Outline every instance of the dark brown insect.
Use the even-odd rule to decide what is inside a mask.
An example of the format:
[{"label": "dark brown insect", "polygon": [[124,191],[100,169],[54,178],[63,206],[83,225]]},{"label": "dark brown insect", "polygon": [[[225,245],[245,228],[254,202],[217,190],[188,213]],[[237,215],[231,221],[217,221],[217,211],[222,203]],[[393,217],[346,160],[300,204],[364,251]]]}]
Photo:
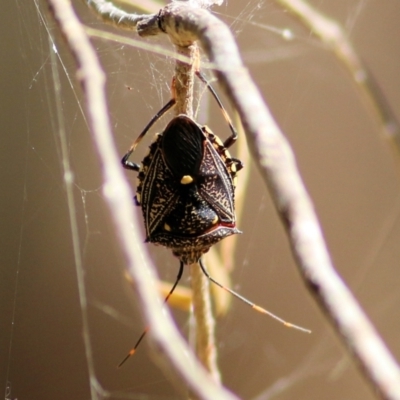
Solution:
[{"label": "dark brown insect", "polygon": [[146,229],[146,241],[171,248],[174,254],[186,265],[196,263],[203,253],[207,252],[211,246],[226,237],[240,232],[236,227],[234,200],[234,179],[240,163],[236,160],[232,159],[220,140],[205,126],[200,126],[186,115],[179,115],[173,119],[150,147],[150,153],[143,161],[138,177],[139,183],[136,197],[137,203],[141,205]]},{"label": "dark brown insect", "polygon": [[[156,138],[150,146],[149,154],[144,158],[141,166],[130,161],[129,158],[140,141],[155,122],[174,106],[175,102],[174,96],[151,120],[122,159],[124,168],[138,172],[138,184],[135,198],[137,206],[141,206],[146,232],[146,242],[162,245],[171,249],[173,253],[180,261],[180,267],[177,278],[165,301],[166,302],[176,287],[182,275],[184,265],[198,263],[208,279],[258,311],[272,316],[287,325],[291,325],[282,320],[216,281],[209,275],[201,259],[202,254],[206,253],[210,247],[226,237],[240,232],[236,227],[234,196],[236,174],[243,166],[238,159],[231,157],[227,149],[237,140],[237,134],[229,117],[215,92],[202,75],[197,71],[197,76],[205,83],[217,102],[231,130],[231,135],[224,143],[206,126],[202,126],[186,115],[182,114],[172,119],[162,133],[158,134]],[[148,327],[139,339],[134,348],[120,364],[121,365],[132,355],[147,332]]]}]

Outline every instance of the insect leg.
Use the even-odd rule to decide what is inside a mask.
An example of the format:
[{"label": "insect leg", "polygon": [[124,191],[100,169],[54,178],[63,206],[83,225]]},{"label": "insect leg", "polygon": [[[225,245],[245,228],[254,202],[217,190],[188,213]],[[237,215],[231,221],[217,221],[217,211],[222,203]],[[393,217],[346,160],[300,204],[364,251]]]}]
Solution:
[{"label": "insect leg", "polygon": [[[122,366],[135,352],[142,340],[150,329],[150,328],[151,327],[147,326],[137,341],[135,345],[129,352],[123,360],[119,363],[118,368]],[[165,304],[173,293],[181,278],[183,273],[184,266],[183,262],[180,262],[180,265],[177,277],[171,289],[168,294],[164,300],[163,304]]]},{"label": "insect leg", "polygon": [[307,329],[291,323],[284,320],[274,314],[263,308],[250,301],[236,292],[229,288],[221,284],[211,277],[205,267],[201,259],[199,259],[199,263],[200,267],[205,275],[210,281],[224,290],[227,291],[234,296],[255,310],[261,313],[269,316],[281,323],[287,327],[296,329],[306,333],[311,333],[311,331]]},{"label": "insect leg", "polygon": [[233,125],[231,120],[228,114],[214,89],[213,88],[199,70],[195,72],[197,76],[207,87],[211,93],[218,104],[225,119],[228,124],[231,131],[231,136],[226,139],[223,145],[227,148],[234,144],[237,139],[238,135],[236,130]]},{"label": "insect leg", "polygon": [[236,172],[240,171],[244,166],[241,160],[240,160],[236,158],[232,157],[226,161],[228,165],[235,164],[236,168]]},{"label": "insect leg", "polygon": [[141,140],[145,135],[154,123],[160,118],[171,108],[175,105],[176,101],[174,96],[149,122],[141,133],[134,142],[126,154],[122,158],[121,162],[124,168],[136,171],[139,171],[139,165],[135,163],[128,161],[129,158]]}]

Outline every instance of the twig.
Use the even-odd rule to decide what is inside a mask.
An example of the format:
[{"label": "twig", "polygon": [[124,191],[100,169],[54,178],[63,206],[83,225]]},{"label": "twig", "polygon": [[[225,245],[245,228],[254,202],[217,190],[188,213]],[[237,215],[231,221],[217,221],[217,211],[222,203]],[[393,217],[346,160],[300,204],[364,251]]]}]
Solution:
[{"label": "twig", "polygon": [[[231,287],[230,275],[234,269],[235,262],[235,251],[237,243],[240,238],[238,234],[226,238],[220,243],[219,247],[212,247],[209,252],[205,254],[205,260],[211,275],[219,282],[227,287]],[[246,194],[248,194],[248,188],[252,167],[251,169],[250,156],[243,128],[239,116],[235,113],[234,123],[238,133],[238,138],[236,145],[238,150],[237,154],[237,158],[242,161],[244,168],[240,172],[235,192],[235,208],[237,224],[240,230],[241,226]],[[213,294],[215,312],[217,316],[225,315],[228,311],[231,303],[232,297],[227,291],[221,291],[219,287],[212,285],[210,290]]]},{"label": "twig", "polygon": [[135,30],[137,23],[144,18],[148,18],[148,15],[139,15],[125,12],[112,4],[111,2],[104,0],[85,0],[86,4],[93,9],[94,12],[103,19],[103,21],[111,25],[114,25],[121,29],[131,30]]},{"label": "twig", "polygon": [[[215,324],[212,312],[209,286],[207,277],[203,274],[198,264],[190,265],[191,281],[191,285],[193,293],[193,308],[196,324],[196,353],[200,361],[209,372],[216,382],[220,382],[220,375],[217,364],[217,352],[215,344],[214,331]],[[199,57],[196,42],[188,46],[182,46],[176,45],[176,49],[179,54],[188,58],[190,62],[183,62],[176,59],[175,66],[174,87],[176,99],[176,103],[174,109],[176,115],[185,114],[192,118],[193,116],[193,98],[194,76],[194,69]]]},{"label": "twig", "polygon": [[196,353],[200,361],[209,372],[216,382],[220,382],[221,378],[217,363],[217,352],[214,333],[215,329],[215,322],[212,311],[209,284],[208,280],[203,273],[198,264],[193,264],[191,267],[191,284],[193,292],[193,310],[196,322]]},{"label": "twig", "polygon": [[158,350],[158,361],[164,364],[166,374],[172,374],[171,365],[180,378],[178,386],[182,391],[181,379],[187,383],[191,390],[201,399],[236,399],[231,393],[216,384],[196,361],[185,342],[179,335],[170,318],[166,318],[160,307],[161,303],[154,284],[155,269],[147,255],[145,248],[136,238],[141,236],[138,229],[139,224],[133,212],[130,188],[124,178],[112,137],[106,104],[104,86],[105,78],[94,50],[84,30],[76,16],[68,0],[47,0],[75,58],[79,68],[78,76],[82,84],[86,98],[88,117],[93,136],[103,167],[104,193],[129,266],[129,270],[137,285],[139,295],[144,306],[142,308],[146,320],[152,327],[150,335],[154,340]]},{"label": "twig", "polygon": [[187,62],[176,60],[175,65],[175,73],[174,77],[175,81],[174,85],[175,89],[176,103],[174,109],[176,115],[185,114],[191,118],[193,118],[193,99],[194,77],[194,65],[197,61],[198,53],[197,45],[194,43],[189,46],[176,46],[176,50],[179,55],[183,56],[190,61]]},{"label": "twig", "polygon": [[332,50],[350,73],[352,77],[352,81],[357,84],[359,91],[383,130],[386,139],[389,139],[395,150],[400,154],[400,124],[378,85],[373,76],[363,61],[357,54],[348,38],[339,23],[327,17],[303,0],[274,0],[278,3],[290,11],[295,16],[316,35],[320,38],[322,42]]}]

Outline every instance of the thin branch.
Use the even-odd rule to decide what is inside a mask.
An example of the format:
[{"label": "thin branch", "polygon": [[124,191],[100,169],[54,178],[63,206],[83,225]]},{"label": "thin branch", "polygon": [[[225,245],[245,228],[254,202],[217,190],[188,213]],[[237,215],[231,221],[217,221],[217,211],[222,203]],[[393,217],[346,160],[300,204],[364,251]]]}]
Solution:
[{"label": "thin branch", "polygon": [[[212,247],[203,257],[209,270],[211,275],[219,282],[227,287],[231,287],[231,283],[230,274],[233,272],[235,264],[235,251],[237,243],[240,239],[240,235],[233,235],[224,239],[219,246]],[[235,191],[235,209],[237,225],[240,230],[245,202],[245,198],[248,193],[248,188],[252,167],[251,168],[250,156],[243,128],[239,117],[235,111],[234,123],[238,133],[238,139],[236,143],[237,151],[236,157],[242,162],[245,167],[241,170]],[[219,316],[225,315],[228,311],[231,303],[232,297],[227,291],[220,290],[219,286],[211,285],[211,291],[213,295],[215,313]]]},{"label": "thin branch", "polygon": [[196,353],[200,361],[209,372],[216,382],[220,382],[221,378],[217,363],[217,349],[215,343],[215,338],[214,334],[215,328],[215,321],[212,312],[210,293],[209,282],[198,264],[194,264],[190,266],[191,270],[191,285],[193,293],[193,310],[196,322]]},{"label": "thin branch", "polygon": [[382,92],[380,87],[362,59],[358,56],[345,32],[339,23],[327,17],[303,0],[274,0],[279,4],[286,8],[316,35],[320,38],[322,42],[330,48],[347,69],[352,77],[352,81],[356,83],[363,98],[372,111],[380,126],[382,126],[386,139],[389,139],[398,154],[400,151],[400,124]]},{"label": "thin branch", "polygon": [[[163,46],[152,43],[152,45],[150,46],[142,40],[124,36],[96,29],[89,27],[85,27],[85,31],[89,36],[106,40],[110,41],[114,41],[120,44],[123,44],[150,52],[183,62],[189,63],[191,62],[190,58],[183,55],[184,54],[179,54],[175,51],[168,49]],[[216,67],[210,63],[203,62],[202,66],[210,69]]]},{"label": "thin branch", "polygon": [[110,2],[105,0],[84,0],[87,4],[96,14],[102,18],[104,22],[122,29],[131,30],[135,30],[137,23],[145,18],[148,18],[148,15],[139,15],[126,12],[117,7]]},{"label": "thin branch", "polygon": [[131,7],[139,8],[140,9],[147,13],[157,13],[159,10],[161,5],[160,1],[154,0],[119,0],[115,1],[119,4],[124,5]]},{"label": "thin branch", "polygon": [[194,66],[197,62],[198,56],[198,51],[197,44],[194,43],[189,46],[176,46],[176,50],[178,54],[188,59],[188,61],[184,61],[176,60],[175,63],[174,83],[176,102],[174,109],[176,115],[185,114],[191,118],[193,118],[193,100],[194,78]]},{"label": "thin branch", "polygon": [[157,360],[164,364],[166,374],[172,374],[171,365],[180,378],[177,387],[183,390],[182,380],[187,383],[193,393],[202,399],[236,399],[233,395],[225,389],[217,385],[197,362],[185,342],[178,333],[172,322],[171,318],[167,318],[161,310],[161,301],[154,284],[155,270],[140,240],[136,240],[140,235],[131,200],[132,196],[129,186],[124,178],[117,153],[113,142],[108,115],[104,90],[105,78],[95,52],[82,26],[74,13],[69,0],[47,0],[74,56],[78,65],[79,76],[86,98],[88,117],[93,136],[101,161],[104,184],[104,195],[107,202],[126,257],[130,273],[137,284],[137,288],[143,305],[142,309],[146,320],[151,326],[150,336],[154,339],[157,349]]},{"label": "thin branch", "polygon": [[[220,382],[221,379],[217,364],[217,349],[215,345],[214,329],[215,325],[214,318],[212,312],[209,286],[207,277],[202,272],[198,264],[190,265],[191,281],[191,285],[193,293],[193,311],[196,323],[196,353],[200,361],[209,372],[216,382]],[[189,59],[189,63],[176,60],[175,64],[174,87],[176,102],[174,109],[176,115],[185,114],[193,119],[193,99],[194,77],[194,69],[197,64],[199,55],[196,42],[188,46],[176,46],[177,53]]]}]

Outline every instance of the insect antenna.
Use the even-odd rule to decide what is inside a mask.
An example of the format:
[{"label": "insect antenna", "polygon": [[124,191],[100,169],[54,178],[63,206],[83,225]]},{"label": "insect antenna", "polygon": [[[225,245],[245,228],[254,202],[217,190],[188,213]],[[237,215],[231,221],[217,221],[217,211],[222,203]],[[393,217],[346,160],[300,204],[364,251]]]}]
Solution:
[{"label": "insect antenna", "polygon": [[[123,360],[119,363],[117,367],[120,368],[130,357],[134,355],[136,351],[142,340],[151,328],[147,326],[142,333],[134,346],[128,353]],[[168,300],[174,291],[180,280],[182,276],[183,272],[184,266],[183,262],[180,262],[180,265],[178,273],[176,280],[168,294],[164,300],[163,304],[167,303]]]},{"label": "insect antenna", "polygon": [[224,143],[224,147],[228,148],[236,142],[238,135],[237,131],[236,131],[230,118],[228,113],[224,107],[216,92],[215,91],[208,81],[200,71],[201,70],[196,70],[195,74],[206,86],[218,104],[219,107],[225,119],[228,124],[231,131],[231,136],[226,139]]},{"label": "insect antenna", "polygon": [[295,329],[301,331],[305,333],[311,333],[311,330],[302,327],[291,323],[286,321],[267,310],[261,307],[250,301],[233,290],[223,285],[210,276],[203,263],[200,257],[199,262],[198,262],[204,274],[210,281],[224,290],[228,292],[255,310],[263,314],[265,314],[276,320],[286,326],[286,327]]}]

